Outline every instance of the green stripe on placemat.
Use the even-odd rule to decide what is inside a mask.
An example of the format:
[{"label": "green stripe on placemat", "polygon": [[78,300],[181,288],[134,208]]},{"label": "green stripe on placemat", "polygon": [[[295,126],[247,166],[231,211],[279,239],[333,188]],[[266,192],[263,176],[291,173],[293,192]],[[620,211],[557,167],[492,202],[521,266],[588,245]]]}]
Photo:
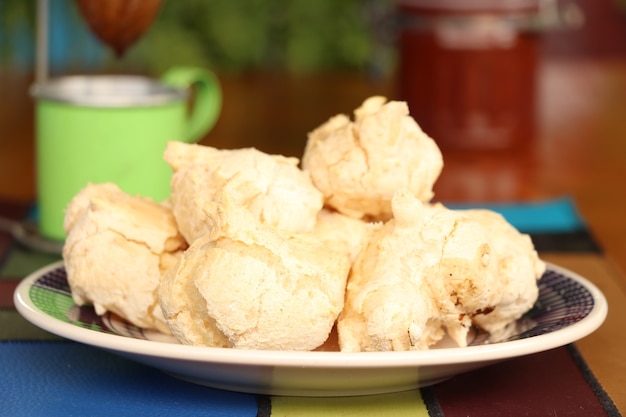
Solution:
[{"label": "green stripe on placemat", "polygon": [[0,341],[7,340],[28,340],[32,341],[37,340],[63,340],[61,336],[54,335],[32,324],[22,317],[16,310],[0,309],[0,323],[2,324],[0,330]]},{"label": "green stripe on placemat", "polygon": [[22,278],[39,269],[61,259],[61,256],[42,253],[23,248],[15,244],[12,247],[0,267],[0,279],[7,278]]},{"label": "green stripe on placemat", "polygon": [[271,397],[271,417],[284,417],[296,415],[300,417],[315,417],[319,416],[332,417],[350,417],[354,416],[365,417],[429,417],[428,411],[419,390],[413,390],[396,393],[365,396],[324,398],[316,397],[291,397],[277,396]]},{"label": "green stripe on placemat", "polygon": [[8,249],[4,257],[0,253],[0,292],[0,334],[0,340],[58,340],[62,338],[52,334],[32,324],[22,317],[13,307],[13,291],[21,279],[43,267],[59,260],[61,257],[32,251],[13,243]]}]

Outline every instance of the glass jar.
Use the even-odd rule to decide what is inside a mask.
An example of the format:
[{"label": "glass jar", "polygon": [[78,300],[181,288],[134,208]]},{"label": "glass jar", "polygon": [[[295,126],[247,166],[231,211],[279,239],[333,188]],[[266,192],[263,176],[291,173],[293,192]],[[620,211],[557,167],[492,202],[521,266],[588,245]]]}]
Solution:
[{"label": "glass jar", "polygon": [[538,33],[536,26],[540,9],[538,0],[400,0],[397,5],[400,18],[400,29],[398,39],[399,64],[398,69],[399,97],[408,102],[411,113],[426,133],[433,137],[442,149],[486,150],[514,148],[534,137],[536,118],[538,47]]}]

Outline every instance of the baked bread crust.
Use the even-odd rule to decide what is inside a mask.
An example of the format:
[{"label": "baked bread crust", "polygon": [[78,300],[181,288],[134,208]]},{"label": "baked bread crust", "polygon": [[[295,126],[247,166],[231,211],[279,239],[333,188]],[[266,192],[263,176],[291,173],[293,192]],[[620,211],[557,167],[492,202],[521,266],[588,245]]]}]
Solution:
[{"label": "baked bread crust", "polygon": [[443,167],[442,155],[434,140],[424,133],[412,117],[405,102],[393,101],[388,102],[384,97],[377,96],[367,99],[355,112],[354,122],[344,115],[334,116],[309,134],[302,161],[303,168],[310,172],[314,184],[324,194],[325,204],[350,217],[384,221],[391,219],[391,198],[398,189],[407,189],[422,202],[429,202],[433,196],[432,188]]},{"label": "baked bread crust", "polygon": [[[277,230],[261,223],[248,211],[222,193],[216,212],[211,232],[193,243],[183,256],[176,269],[165,281],[192,283],[205,302],[196,301],[184,307],[193,315],[206,317],[225,335],[232,347],[245,349],[312,350],[323,344],[327,338],[343,306],[344,293],[350,262],[347,255],[332,250],[312,234],[298,234]],[[199,327],[192,327],[180,319],[177,307],[184,305],[173,292],[161,289],[160,302],[174,335],[182,334],[181,342],[207,344],[197,332]]]},{"label": "baked bread crust", "polygon": [[223,188],[228,187],[230,195],[242,206],[249,210],[259,221],[274,228],[296,232],[306,232],[312,230],[315,224],[317,214],[322,208],[323,202],[321,192],[314,187],[308,174],[298,168],[299,160],[278,155],[269,155],[252,148],[229,150],[220,150],[206,146],[176,142],[169,142],[164,155],[174,172],[171,181],[172,192],[171,197],[172,210],[177,221],[182,235],[191,243],[211,231],[216,196]]},{"label": "baked bread crust", "polygon": [[162,276],[178,259],[187,245],[178,231],[173,215],[166,207],[146,198],[127,195],[114,184],[88,184],[69,204],[64,222],[67,234],[63,252],[68,281],[74,301],[79,305],[92,303],[96,312],[101,315],[108,311],[113,312],[139,327],[155,329],[165,333],[170,333],[157,301],[157,290]]}]

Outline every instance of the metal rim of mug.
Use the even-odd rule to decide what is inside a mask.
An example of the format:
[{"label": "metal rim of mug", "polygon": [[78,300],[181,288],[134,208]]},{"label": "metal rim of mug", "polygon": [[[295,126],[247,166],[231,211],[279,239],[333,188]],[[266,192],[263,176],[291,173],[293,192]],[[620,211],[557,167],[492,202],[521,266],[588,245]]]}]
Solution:
[{"label": "metal rim of mug", "polygon": [[35,98],[66,104],[88,107],[108,107],[112,108],[135,107],[146,107],[163,105],[187,99],[187,91],[164,84],[157,80],[142,76],[124,75],[73,75],[54,78],[42,83],[33,84],[29,93]]}]

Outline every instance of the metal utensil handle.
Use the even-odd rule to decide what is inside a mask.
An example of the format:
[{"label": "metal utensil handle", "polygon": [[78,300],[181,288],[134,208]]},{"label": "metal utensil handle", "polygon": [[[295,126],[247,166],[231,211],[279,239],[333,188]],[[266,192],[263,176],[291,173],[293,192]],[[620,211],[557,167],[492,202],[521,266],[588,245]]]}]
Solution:
[{"label": "metal utensil handle", "polygon": [[42,83],[46,81],[48,77],[48,38],[49,26],[48,21],[49,7],[48,0],[38,0],[37,5],[37,36],[36,59],[36,83]]}]

